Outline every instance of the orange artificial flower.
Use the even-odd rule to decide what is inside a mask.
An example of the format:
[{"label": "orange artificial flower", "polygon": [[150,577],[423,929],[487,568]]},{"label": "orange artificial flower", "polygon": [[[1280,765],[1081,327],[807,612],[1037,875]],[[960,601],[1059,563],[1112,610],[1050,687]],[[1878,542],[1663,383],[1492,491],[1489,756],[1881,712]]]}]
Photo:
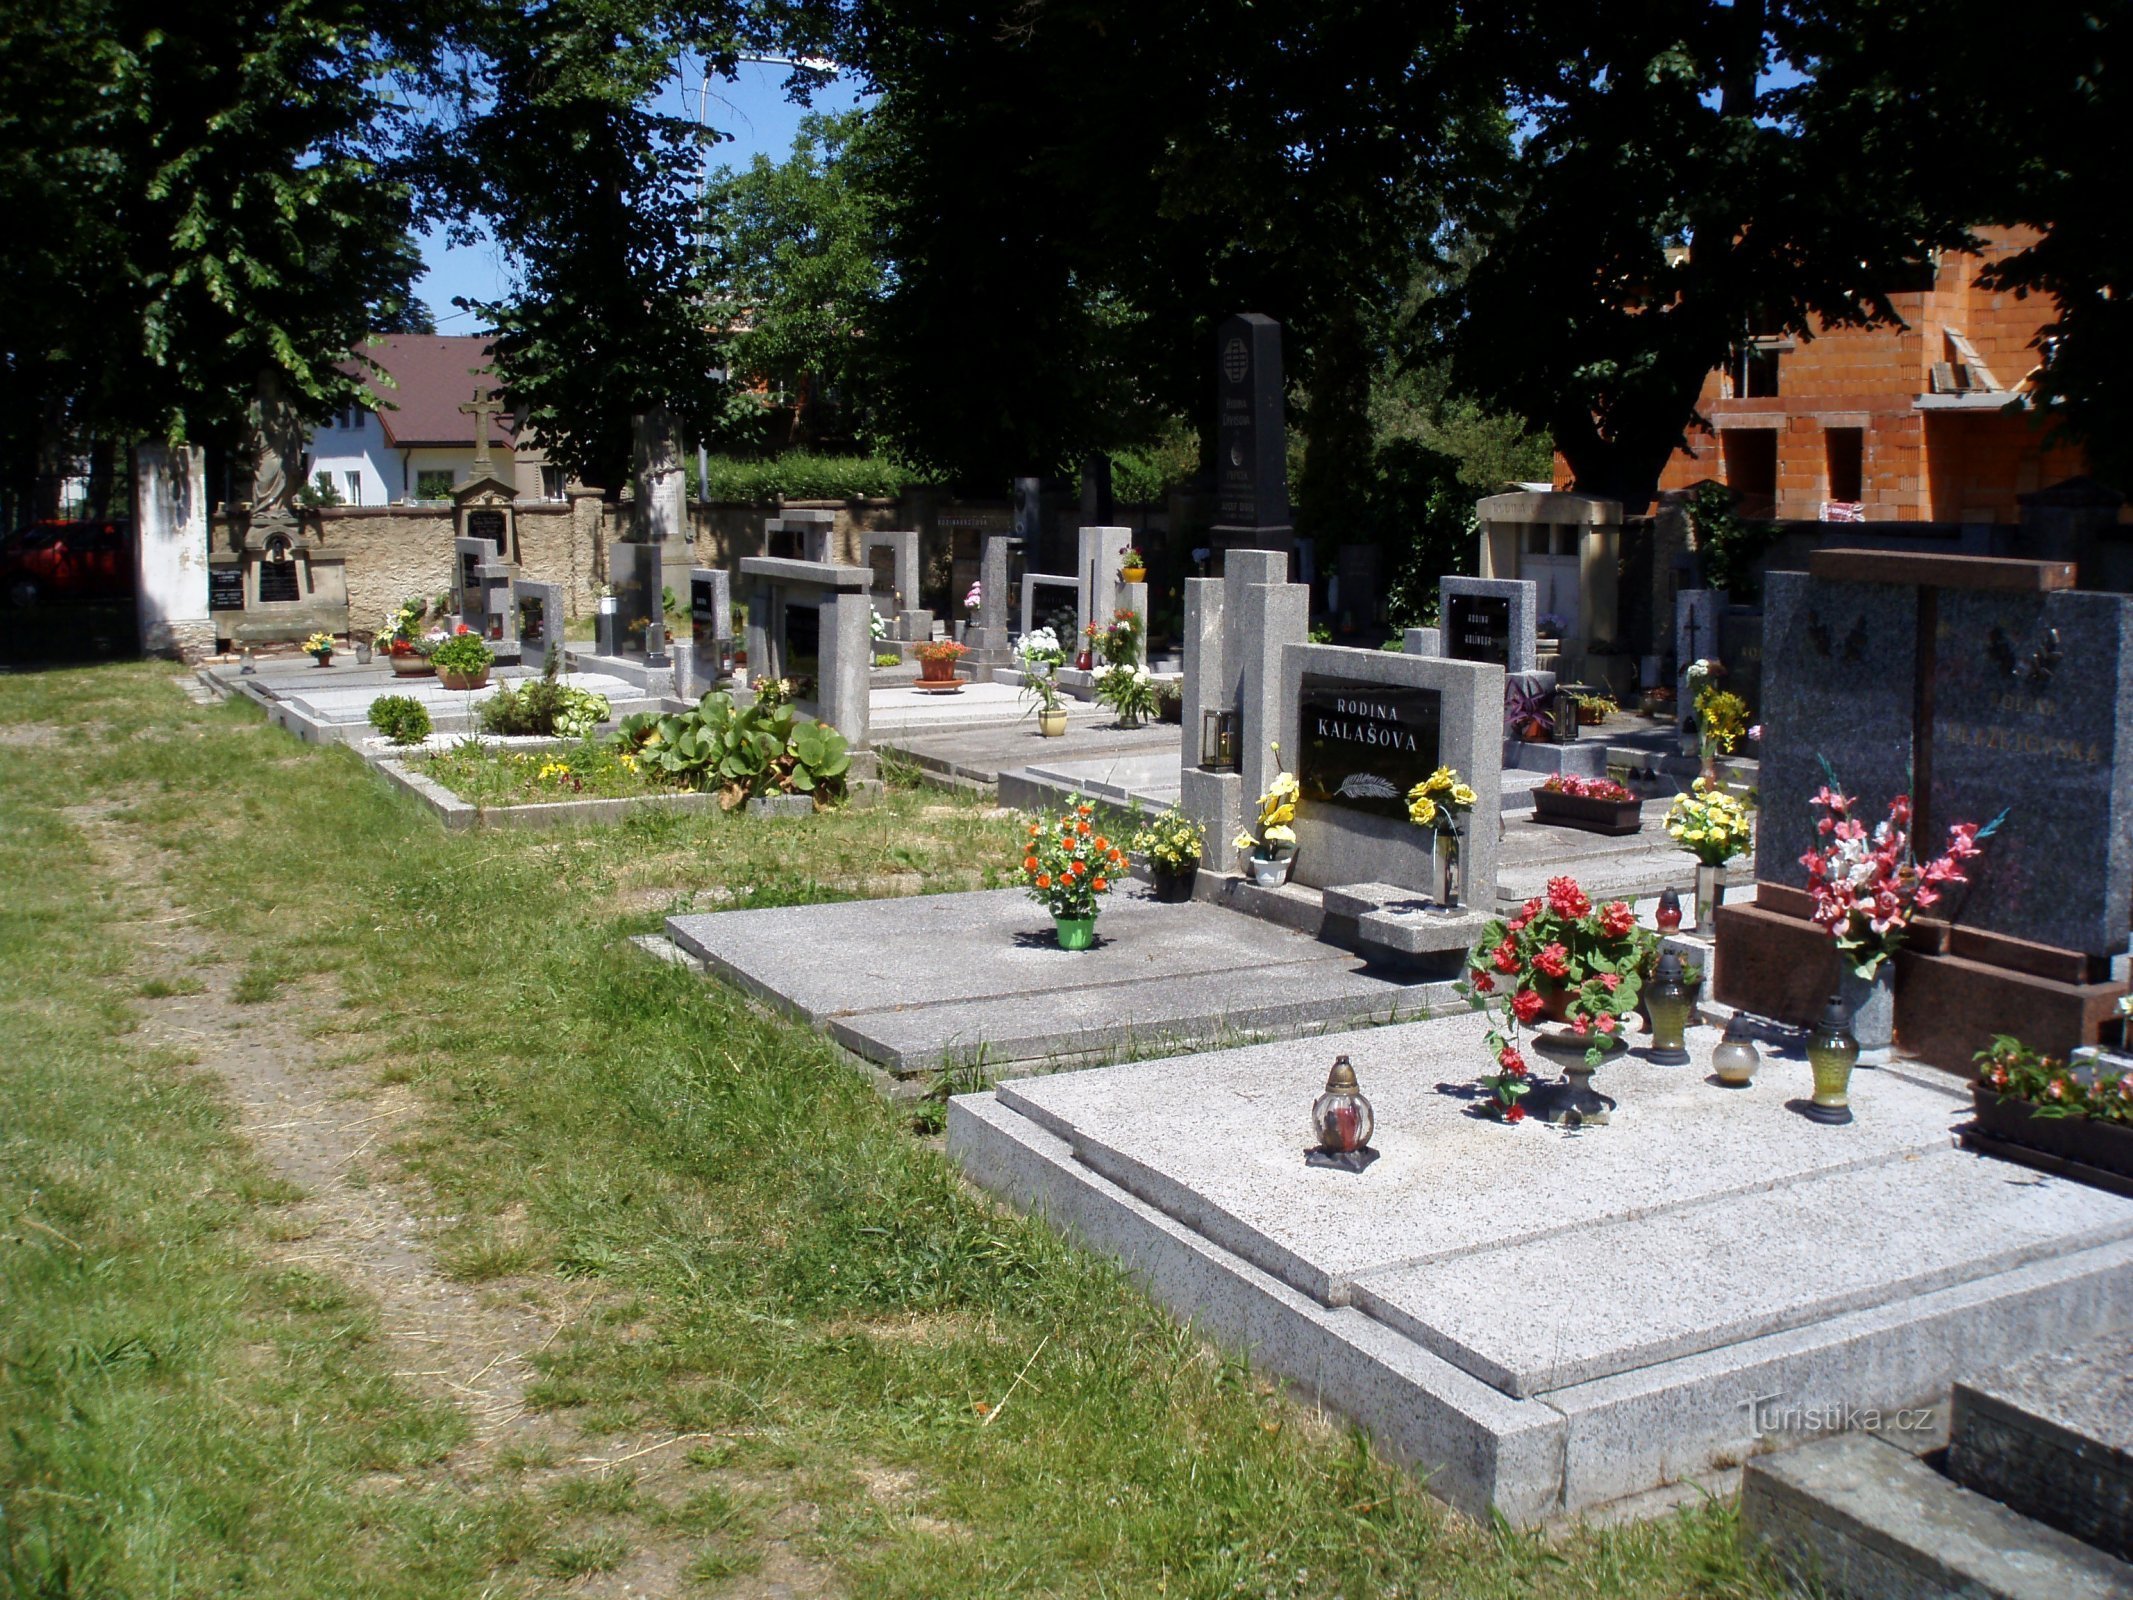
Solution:
[{"label": "orange artificial flower", "polygon": [[1033,855],[1026,858],[1024,865],[1027,871],[1034,872],[1038,870],[1039,864],[1039,859]]},{"label": "orange artificial flower", "polygon": [[1051,886],[1051,880],[1049,876],[1041,873],[1036,879],[1036,887],[1042,890],[1048,890]]},{"label": "orange artificial flower", "polygon": [[1101,892],[1107,890],[1107,880],[1099,876],[1093,880],[1092,888],[1094,891]]},{"label": "orange artificial flower", "polygon": [[1110,847],[1107,839],[1101,835],[1097,835],[1093,840],[1094,848],[1100,851],[1108,851]]},{"label": "orange artificial flower", "polygon": [[1087,803],[1083,803],[1077,808],[1080,815],[1084,817],[1092,816],[1093,812],[1093,806]]},{"label": "orange artificial flower", "polygon": [[1091,826],[1085,821],[1077,824],[1077,833],[1085,837],[1091,833]]}]

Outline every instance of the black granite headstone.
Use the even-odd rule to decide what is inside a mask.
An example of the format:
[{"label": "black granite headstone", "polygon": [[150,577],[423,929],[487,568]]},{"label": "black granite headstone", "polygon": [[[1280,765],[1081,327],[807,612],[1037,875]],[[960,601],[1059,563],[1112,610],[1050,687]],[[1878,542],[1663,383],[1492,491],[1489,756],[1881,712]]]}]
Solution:
[{"label": "black granite headstone", "polygon": [[499,553],[507,553],[507,524],[505,514],[498,509],[471,509],[465,514],[465,533],[467,537],[483,539],[491,542]]},{"label": "black granite headstone", "polygon": [[1450,658],[1491,663],[1509,668],[1511,664],[1511,602],[1505,595],[1452,594],[1447,600],[1444,652]]},{"label": "black granite headstone", "polygon": [[718,624],[714,586],[709,579],[696,578],[691,580],[691,614],[692,642],[696,661],[700,664],[713,661],[717,650]]},{"label": "black granite headstone", "polygon": [[211,610],[241,611],[245,608],[244,575],[241,566],[227,565],[209,568],[209,605]]},{"label": "black granite headstone", "polygon": [[1299,748],[1296,771],[1304,800],[1406,819],[1408,790],[1428,777],[1440,763],[1441,695],[1434,689],[1402,688],[1305,674],[1299,688]]},{"label": "black granite headstone", "polygon": [[781,667],[784,675],[791,678],[820,679],[820,603],[816,601],[786,603],[784,607],[784,649]]},{"label": "black granite headstone", "polygon": [[1291,519],[1286,472],[1286,447],[1280,327],[1273,319],[1254,313],[1229,318],[1220,325],[1216,338],[1218,420],[1215,524],[1223,528],[1289,530]]}]

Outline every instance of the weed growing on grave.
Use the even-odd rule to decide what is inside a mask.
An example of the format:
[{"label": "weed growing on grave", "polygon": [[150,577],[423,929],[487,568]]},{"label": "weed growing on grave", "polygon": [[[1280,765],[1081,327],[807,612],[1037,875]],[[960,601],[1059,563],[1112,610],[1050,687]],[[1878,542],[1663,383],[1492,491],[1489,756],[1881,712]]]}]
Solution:
[{"label": "weed growing on grave", "polygon": [[[13,1065],[0,1096],[0,1492],[9,1530],[0,1591],[222,1594],[271,1574],[277,1595],[456,1596],[574,1584],[659,1547],[692,1582],[731,1583],[778,1559],[827,1569],[826,1588],[888,1598],[988,1593],[1745,1597],[1783,1592],[1738,1553],[1731,1507],[1716,1502],[1655,1523],[1542,1540],[1498,1534],[1444,1514],[1410,1474],[1152,1306],[1119,1270],[977,1196],[815,1033],[624,946],[677,898],[754,907],[854,896],[887,877],[958,889],[1017,837],[1015,820],[930,792],[805,822],[663,815],[566,835],[447,834],[345,752],[300,748],[241,708],[191,708],[146,665],[0,681],[0,719],[82,729],[49,759],[0,764],[0,1048]],[[538,1429],[438,1470],[468,1434],[458,1413],[396,1376],[366,1295],[313,1266],[267,1262],[267,1233],[289,1198],[235,1142],[217,1083],[126,1042],[146,973],[110,927],[109,865],[84,848],[92,813],[124,804],[126,845],[240,972],[297,946],[345,1027],[321,1094],[392,1078],[409,1114],[379,1124],[377,1181],[442,1223],[426,1251],[486,1293],[554,1306],[559,1333],[534,1353],[526,1404],[582,1442],[555,1448]],[[472,907],[485,935],[437,962],[425,934]]]}]

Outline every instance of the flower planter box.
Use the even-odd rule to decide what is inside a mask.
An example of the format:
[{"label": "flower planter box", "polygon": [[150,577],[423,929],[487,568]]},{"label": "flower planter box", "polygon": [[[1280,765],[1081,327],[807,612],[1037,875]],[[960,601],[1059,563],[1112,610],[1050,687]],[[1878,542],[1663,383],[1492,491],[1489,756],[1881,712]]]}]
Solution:
[{"label": "flower planter box", "polygon": [[1602,800],[1538,788],[1534,790],[1534,815],[1537,822],[1607,835],[1623,836],[1637,833],[1641,827],[1641,802],[1634,797],[1621,801]]},{"label": "flower planter box", "polygon": [[2133,1127],[2082,1116],[2047,1118],[2034,1116],[2031,1101],[2003,1097],[1988,1088],[1973,1086],[1975,1122],[1964,1134],[1965,1143],[1983,1152],[2124,1195],[2133,1195]]}]

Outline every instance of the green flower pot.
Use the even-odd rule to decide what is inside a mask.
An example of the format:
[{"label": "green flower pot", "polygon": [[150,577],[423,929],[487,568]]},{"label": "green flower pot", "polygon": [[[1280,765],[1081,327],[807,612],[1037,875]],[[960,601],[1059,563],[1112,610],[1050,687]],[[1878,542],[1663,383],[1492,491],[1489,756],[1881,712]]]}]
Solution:
[{"label": "green flower pot", "polygon": [[1090,949],[1093,943],[1096,920],[1093,916],[1086,918],[1067,918],[1054,916],[1055,928],[1059,945],[1063,950],[1078,951]]}]

